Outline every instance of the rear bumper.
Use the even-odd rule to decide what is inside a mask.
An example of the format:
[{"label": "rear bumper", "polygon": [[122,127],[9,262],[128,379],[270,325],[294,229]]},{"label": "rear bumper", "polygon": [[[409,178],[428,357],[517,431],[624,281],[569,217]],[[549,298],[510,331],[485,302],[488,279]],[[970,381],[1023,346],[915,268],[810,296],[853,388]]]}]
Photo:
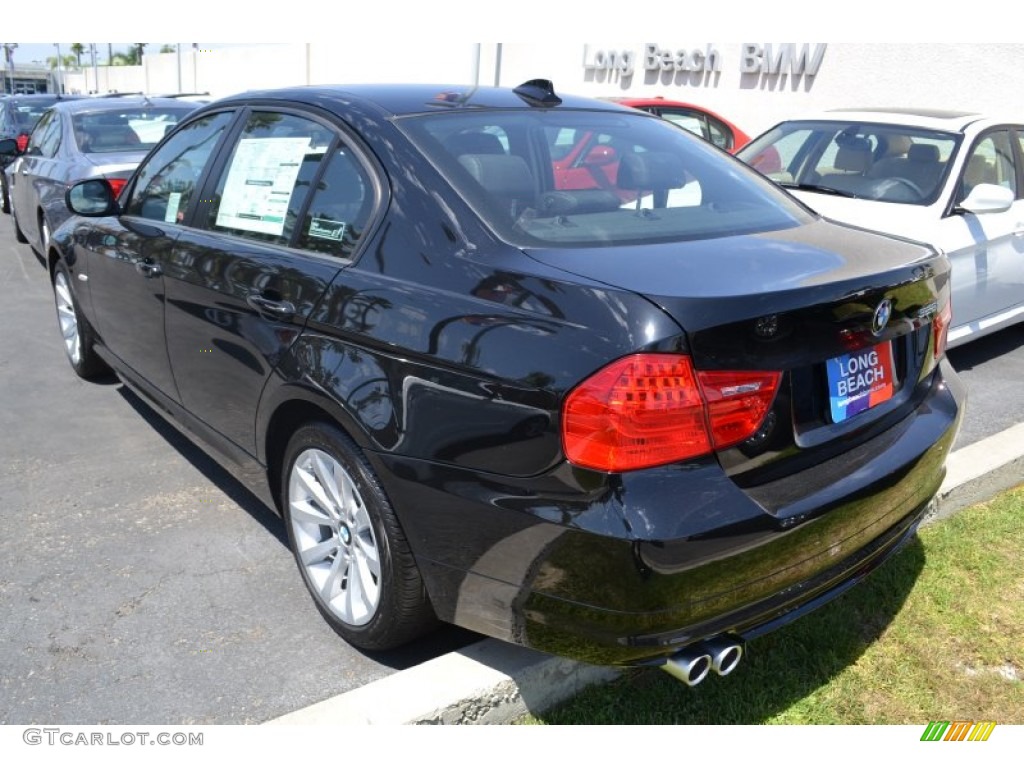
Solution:
[{"label": "rear bumper", "polygon": [[790,479],[791,485],[803,483],[815,503],[769,512],[752,491],[736,487],[713,460],[613,476],[599,475],[564,466],[554,474],[526,481],[484,476],[453,468],[377,454],[372,459],[383,474],[424,575],[432,601],[441,618],[494,637],[596,664],[640,664],[666,657],[698,641],[727,632],[750,639],[781,626],[838,596],[863,578],[910,539],[942,483],[945,462],[960,425],[965,393],[953,369],[944,362],[921,404],[897,426],[855,447],[841,481],[813,466]]}]

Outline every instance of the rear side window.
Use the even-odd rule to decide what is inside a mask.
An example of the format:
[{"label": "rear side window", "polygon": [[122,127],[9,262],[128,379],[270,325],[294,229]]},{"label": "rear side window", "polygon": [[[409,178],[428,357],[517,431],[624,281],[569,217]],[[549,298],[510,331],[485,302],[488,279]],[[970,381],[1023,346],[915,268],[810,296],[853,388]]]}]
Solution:
[{"label": "rear side window", "polygon": [[126,207],[126,213],[152,220],[173,223],[181,223],[193,198],[201,174],[220,137],[233,117],[232,113],[226,112],[207,116],[193,122],[174,136],[141,166],[136,176],[135,187]]},{"label": "rear side window", "polygon": [[303,206],[322,163],[334,139],[334,132],[320,123],[300,116],[271,112],[253,112],[232,150],[231,155],[218,180],[206,224],[210,229],[264,242],[286,245],[290,243]]},{"label": "rear side window", "polygon": [[53,157],[60,145],[61,116],[56,112],[52,111],[44,114],[34,129],[30,138],[27,150],[28,154],[40,155],[44,157]]},{"label": "rear side window", "polygon": [[305,249],[343,258],[350,258],[363,233],[372,213],[374,201],[374,192],[370,177],[350,151],[341,145],[332,153],[327,166],[316,186],[316,191],[304,217],[297,245]]}]

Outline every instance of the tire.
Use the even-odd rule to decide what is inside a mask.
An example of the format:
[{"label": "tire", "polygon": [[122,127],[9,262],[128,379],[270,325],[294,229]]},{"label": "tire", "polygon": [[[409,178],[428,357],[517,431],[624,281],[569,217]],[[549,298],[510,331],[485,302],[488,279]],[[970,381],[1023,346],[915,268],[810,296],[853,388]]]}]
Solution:
[{"label": "tire", "polygon": [[332,628],[350,644],[361,649],[380,651],[395,648],[423,635],[437,623],[414,558],[392,508],[374,472],[356,445],[340,430],[331,424],[316,422],[299,428],[289,441],[283,462],[281,502],[290,545],[304,582],[317,607]]},{"label": "tire", "polygon": [[9,197],[4,170],[0,167],[0,177],[4,177],[0,181],[0,210],[6,214],[10,214],[11,211]]},{"label": "tire", "polygon": [[70,274],[65,264],[59,260],[55,268],[53,279],[54,296],[59,328],[63,338],[65,352],[72,367],[78,376],[84,379],[92,379],[108,373],[110,369],[94,350],[95,336],[87,320],[83,317],[72,291]]},{"label": "tire", "polygon": [[12,204],[11,209],[16,240],[21,243],[28,243],[28,240],[22,231],[19,225],[16,210]]}]

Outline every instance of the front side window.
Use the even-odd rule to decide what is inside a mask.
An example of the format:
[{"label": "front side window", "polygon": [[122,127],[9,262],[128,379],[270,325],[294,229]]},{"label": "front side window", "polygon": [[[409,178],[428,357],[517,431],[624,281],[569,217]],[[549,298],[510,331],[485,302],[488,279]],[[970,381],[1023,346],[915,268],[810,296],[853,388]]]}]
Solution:
[{"label": "front side window", "polygon": [[965,164],[960,186],[960,201],[966,198],[976,186],[983,183],[1001,186],[1012,191],[1017,196],[1017,176],[1012,145],[1008,131],[998,131],[986,135],[974,145]]},{"label": "front side window", "polygon": [[265,242],[286,245],[290,242],[303,206],[323,160],[335,138],[334,131],[315,121],[299,116],[273,112],[254,112],[249,118],[218,180],[206,224],[211,229]]},{"label": "front side window", "polygon": [[206,116],[191,123],[176,134],[139,168],[131,196],[126,206],[126,213],[148,219],[170,223],[181,223],[193,199],[201,174],[217,143],[233,116],[230,111]]},{"label": "front side window", "polygon": [[[398,125],[457,190],[464,201],[500,236],[522,246],[552,244],[575,246],[660,242],[775,230],[791,227],[806,219],[807,213],[761,176],[661,119],[630,112],[525,109],[420,115],[402,119]],[[504,138],[499,147],[487,139],[499,134]]]}]

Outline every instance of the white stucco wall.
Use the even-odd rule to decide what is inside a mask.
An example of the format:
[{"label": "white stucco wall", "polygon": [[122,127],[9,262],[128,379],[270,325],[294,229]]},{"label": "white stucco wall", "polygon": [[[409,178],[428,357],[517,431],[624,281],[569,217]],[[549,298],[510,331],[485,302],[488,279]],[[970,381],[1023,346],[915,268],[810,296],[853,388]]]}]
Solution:
[{"label": "white stucco wall", "polygon": [[[536,76],[552,79],[557,90],[595,96],[659,96],[704,105],[726,116],[753,136],[781,120],[807,110],[877,106],[970,109],[1003,112],[1018,108],[1018,95],[1024,88],[1024,44],[990,43],[929,44],[921,43],[828,43],[817,74],[814,78],[773,75],[743,75],[740,68],[743,43],[696,39],[679,40],[667,39],[646,41],[667,50],[705,49],[710,42],[721,55],[721,72],[710,74],[645,72],[641,60],[646,42],[596,41],[587,45],[592,60],[596,50],[634,51],[637,62],[631,79],[584,68],[584,45],[546,46],[504,44],[502,60],[502,83],[509,86]],[[812,50],[819,44],[806,41]],[[749,41],[764,46],[766,41]],[[776,52],[780,43],[772,42]]]},{"label": "white stucco wall", "polygon": [[[499,46],[493,43],[430,42],[411,52],[400,47],[381,46],[379,39],[349,40],[344,46],[325,43],[262,45],[196,51],[183,47],[181,59],[181,91],[207,91],[218,97],[249,89],[319,83],[434,82],[515,85],[537,76],[553,80],[557,91],[591,96],[656,95],[704,105],[728,117],[752,135],[785,118],[804,111],[842,107],[888,106],[1013,111],[1024,88],[1024,43],[793,43],[797,48],[827,45],[816,76],[781,74],[742,74],[743,43],[701,39],[650,39],[640,42],[597,40],[587,43],[506,43]],[[143,67],[100,68],[100,90],[143,90],[153,93],[179,90],[179,57],[174,53],[145,55]],[[667,51],[717,50],[720,71],[707,73],[646,71],[643,52],[649,43]],[[632,52],[633,76],[586,68],[583,61],[593,62],[598,51]],[[90,91],[91,83],[86,83],[84,74],[67,74],[67,88]],[[747,41],[777,51],[784,42]]]}]

